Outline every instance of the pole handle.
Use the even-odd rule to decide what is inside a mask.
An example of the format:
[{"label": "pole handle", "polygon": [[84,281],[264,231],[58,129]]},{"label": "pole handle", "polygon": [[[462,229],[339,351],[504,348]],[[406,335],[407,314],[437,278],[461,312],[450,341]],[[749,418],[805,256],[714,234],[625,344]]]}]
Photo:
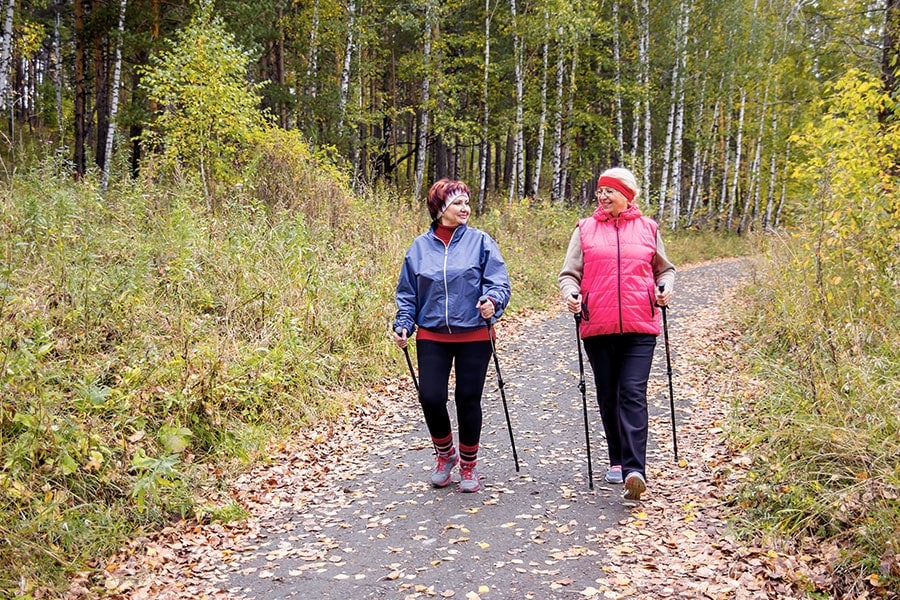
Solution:
[{"label": "pole handle", "polygon": [[[582,312],[580,311],[576,313],[574,313],[574,317],[576,322],[576,324],[581,324],[580,323],[582,319]],[[580,292],[576,291],[571,293],[571,298],[576,299],[579,295],[579,293]],[[583,311],[583,306],[582,309]]]}]

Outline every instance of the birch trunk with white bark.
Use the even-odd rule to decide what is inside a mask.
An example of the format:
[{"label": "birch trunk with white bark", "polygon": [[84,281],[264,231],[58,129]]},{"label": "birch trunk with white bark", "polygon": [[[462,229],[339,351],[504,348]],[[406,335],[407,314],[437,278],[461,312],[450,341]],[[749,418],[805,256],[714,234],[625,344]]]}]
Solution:
[{"label": "birch trunk with white bark", "polygon": [[350,0],[347,8],[348,14],[347,35],[342,72],[340,81],[339,104],[338,108],[339,112],[338,133],[342,133],[344,124],[347,101],[348,101],[352,59],[355,43],[354,33],[355,29],[356,7],[355,0]]},{"label": "birch trunk with white bark", "polygon": [[613,28],[613,52],[614,70],[616,125],[617,158],[620,162],[624,160],[624,124],[621,83],[621,60],[620,39],[619,32],[620,28],[619,15],[619,0],[614,0],[612,8]]},{"label": "birch trunk with white bark", "polygon": [[[570,83],[568,93],[568,99],[566,107],[566,118],[572,119],[574,112],[574,101],[577,91],[576,77],[579,46],[578,36],[576,35],[572,45],[572,54],[570,72]],[[561,197],[563,197],[568,187],[568,173],[569,159],[571,155],[571,149],[569,143],[563,143],[563,150],[560,183],[560,187]]]},{"label": "birch trunk with white bark", "polygon": [[550,18],[549,11],[546,11],[544,16],[545,32],[542,50],[542,77],[540,101],[541,105],[538,129],[538,135],[535,156],[535,162],[531,193],[532,196],[537,196],[539,191],[545,139],[545,135],[547,116],[547,103],[550,35]]},{"label": "birch trunk with white bark", "polygon": [[681,177],[681,170],[683,142],[685,95],[685,85],[684,81],[687,75],[688,59],[688,36],[691,8],[690,2],[686,1],[681,6],[682,13],[679,34],[680,51],[678,60],[680,64],[678,83],[678,89],[677,112],[675,118],[675,129],[673,143],[672,181],[671,220],[670,224],[672,229],[676,230],[680,217],[682,192]]},{"label": "birch trunk with white bark", "polygon": [[644,128],[644,136],[642,186],[642,194],[644,198],[649,198],[652,146],[651,124],[650,89],[649,81],[650,65],[649,51],[650,43],[649,16],[649,0],[641,0],[640,15],[640,26],[639,61],[641,75]]},{"label": "birch trunk with white bark", "polygon": [[15,0],[9,0],[6,10],[2,40],[0,44],[0,108],[5,108],[8,106],[9,78],[11,67],[11,53],[13,38],[13,21],[15,5]]},{"label": "birch trunk with white bark", "polygon": [[416,147],[415,182],[414,197],[419,198],[422,192],[425,167],[429,120],[430,86],[430,67],[433,27],[433,0],[426,1],[425,16],[423,58],[422,100]]},{"label": "birch trunk with white bark", "polygon": [[484,60],[482,98],[483,105],[482,126],[482,137],[479,161],[479,193],[477,205],[477,214],[483,214],[488,180],[488,158],[490,151],[489,128],[490,107],[489,100],[489,88],[491,25],[491,17],[490,0],[485,0],[485,27]]},{"label": "birch trunk with white bark", "polygon": [[564,79],[565,73],[563,31],[562,26],[558,26],[558,54],[556,74],[556,95],[554,113],[554,134],[552,156],[552,171],[551,200],[560,200],[562,196],[560,185],[562,174],[562,135]]},{"label": "birch trunk with white bark", "polygon": [[[770,228],[775,195],[775,190],[777,179],[777,152],[773,150],[770,157],[769,174],[769,182],[765,208],[760,224],[763,230],[766,231]],[[778,109],[772,110],[772,122],[771,124],[772,138],[776,139],[778,128]]]},{"label": "birch trunk with white bark", "polygon": [[726,221],[726,230],[731,231],[733,222],[736,204],[738,187],[742,155],[742,143],[746,101],[746,91],[742,86],[741,91],[741,100],[737,127],[733,173],[732,183],[729,195],[728,209],[728,213]]},{"label": "birch trunk with white bark", "polygon": [[102,173],[101,190],[105,194],[108,185],[114,138],[115,134],[118,106],[122,59],[122,39],[124,35],[125,17],[127,0],[121,0],[120,5],[118,25],[117,29],[118,37],[116,44],[114,72],[111,88],[111,99],[109,121],[106,135],[104,161]]},{"label": "birch trunk with white bark", "polygon": [[510,0],[510,5],[513,22],[514,68],[516,98],[516,114],[514,126],[513,171],[510,183],[509,200],[511,203],[516,196],[523,197],[525,192],[524,145],[523,80],[524,76],[524,38],[519,33],[516,0]]},{"label": "birch trunk with white bark", "polygon": [[760,109],[759,126],[755,144],[754,157],[749,168],[747,193],[746,193],[740,222],[738,228],[738,234],[753,229],[753,225],[759,212],[759,205],[761,170],[761,161],[763,138],[764,138],[769,88],[767,83]]}]

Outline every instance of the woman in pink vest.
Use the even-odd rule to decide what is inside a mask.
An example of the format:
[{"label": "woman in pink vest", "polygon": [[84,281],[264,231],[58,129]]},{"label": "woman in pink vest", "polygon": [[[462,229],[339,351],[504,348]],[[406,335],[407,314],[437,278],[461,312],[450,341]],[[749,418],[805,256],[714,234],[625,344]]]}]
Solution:
[{"label": "woman in pink vest", "polygon": [[610,483],[624,483],[626,500],[639,500],[646,487],[646,448],[648,433],[647,385],[657,336],[660,332],[660,306],[666,306],[671,298],[675,277],[675,267],[667,259],[656,221],[642,215],[636,203],[640,191],[635,176],[628,169],[618,167],[606,170],[599,178],[596,191],[598,205],[592,216],[579,221],[570,241],[563,267],[558,277],[561,292],[570,311],[582,314],[580,334],[594,375],[596,391],[607,442],[609,465],[605,478]]}]

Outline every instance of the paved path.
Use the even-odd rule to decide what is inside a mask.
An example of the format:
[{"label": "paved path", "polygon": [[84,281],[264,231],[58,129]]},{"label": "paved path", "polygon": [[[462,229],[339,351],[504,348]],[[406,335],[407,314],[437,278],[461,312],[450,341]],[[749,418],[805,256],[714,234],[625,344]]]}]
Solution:
[{"label": "paved path", "polygon": [[[573,318],[565,312],[527,326],[518,337],[504,336],[497,347],[521,470],[516,473],[494,369],[489,369],[484,401],[485,419],[479,464],[484,490],[475,494],[459,494],[455,484],[437,491],[426,484],[433,458],[424,423],[411,390],[395,390],[398,401],[386,410],[362,410],[351,427],[322,432],[316,446],[294,460],[319,465],[320,478],[296,481],[285,472],[282,510],[264,520],[220,568],[220,586],[230,597],[263,600],[306,598],[353,600],[367,598],[573,598],[604,581],[605,533],[641,506],[621,499],[622,486],[604,483],[606,455],[589,366],[585,363],[595,489],[589,490],[581,396],[577,388],[578,367]],[[680,271],[669,322],[676,382],[679,375],[678,337],[696,313],[715,301],[747,272],[745,261],[733,260],[701,265]],[[663,337],[659,337],[651,381],[651,424],[647,496],[654,494],[653,463],[673,460]],[[680,419],[692,409],[679,403]]]}]

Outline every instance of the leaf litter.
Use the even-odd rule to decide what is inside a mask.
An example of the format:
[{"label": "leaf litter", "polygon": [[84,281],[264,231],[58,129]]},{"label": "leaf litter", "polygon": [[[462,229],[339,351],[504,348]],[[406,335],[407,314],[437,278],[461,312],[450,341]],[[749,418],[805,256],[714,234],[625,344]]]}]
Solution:
[{"label": "leaf litter", "polygon": [[[185,520],[133,541],[114,556],[94,561],[92,570],[76,575],[65,597],[69,600],[102,597],[129,600],[183,598],[212,599],[254,597],[245,587],[228,587],[236,573],[266,581],[329,575],[336,582],[363,582],[369,577],[353,558],[359,549],[345,546],[340,533],[362,525],[374,541],[387,538],[391,528],[403,527],[408,544],[388,543],[384,553],[399,560],[376,565],[382,585],[393,585],[399,598],[626,598],[791,599],[832,592],[837,548],[743,543],[728,528],[729,498],[746,475],[751,460],[727,447],[724,431],[730,402],[749,384],[736,370],[707,368],[708,360],[729,361],[740,339],[740,332],[722,328],[721,308],[729,301],[705,278],[697,276],[693,289],[679,289],[679,295],[715,295],[717,301],[695,311],[683,322],[673,319],[670,332],[678,344],[675,386],[680,462],[672,462],[670,421],[666,410],[651,412],[651,439],[657,442],[648,451],[648,492],[641,503],[620,500],[620,488],[602,485],[602,472],[593,474],[599,485],[589,494],[583,472],[574,474],[575,480],[535,492],[535,501],[503,516],[505,499],[517,493],[516,479],[491,481],[472,503],[437,529],[426,515],[440,509],[440,499],[425,481],[414,480],[387,494],[377,486],[378,474],[397,469],[412,470],[411,459],[397,465],[395,456],[428,450],[424,444],[413,446],[405,439],[422,418],[409,392],[410,380],[390,380],[367,391],[365,401],[352,406],[344,417],[318,425],[303,436],[273,450],[270,460],[230,479],[223,503],[238,502],[252,515],[241,522],[201,524]],[[526,431],[518,432],[525,465],[583,464],[584,437],[546,439]],[[462,559],[486,562],[494,580],[474,585],[425,585],[416,578]],[[549,423],[553,434],[567,433],[553,424],[571,395],[560,392],[563,382],[549,389],[532,408],[535,421]],[[531,315],[503,323],[503,347],[532,332],[551,315]],[[486,516],[521,545],[505,544],[467,528],[465,519]],[[544,587],[506,596],[503,583],[529,574]],[[611,515],[591,513],[592,497],[625,505],[615,522],[603,523]],[[647,396],[667,401],[666,377],[653,373]],[[594,581],[577,577],[566,566],[586,562]],[[557,368],[573,375],[561,356],[550,354]],[[535,390],[547,382],[522,380],[521,388]],[[417,565],[406,557],[427,552],[427,560]],[[517,357],[503,356],[515,374]],[[873,585],[866,598],[878,597],[879,588]],[[248,559],[262,553],[262,567]],[[558,337],[535,342],[558,345]],[[271,549],[268,537],[281,540]]]}]

